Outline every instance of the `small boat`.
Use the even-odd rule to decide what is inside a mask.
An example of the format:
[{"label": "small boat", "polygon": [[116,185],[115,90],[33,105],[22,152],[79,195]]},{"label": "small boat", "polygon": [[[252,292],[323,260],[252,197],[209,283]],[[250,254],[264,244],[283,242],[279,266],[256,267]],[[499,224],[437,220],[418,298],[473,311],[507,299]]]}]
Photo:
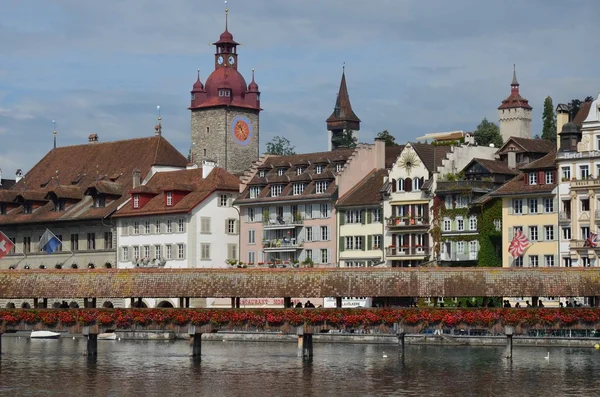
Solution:
[{"label": "small boat", "polygon": [[116,340],[117,338],[116,333],[112,332],[107,332],[103,333],[99,333],[97,339],[100,340]]},{"label": "small boat", "polygon": [[42,331],[44,330],[40,331],[32,331],[30,337],[32,339],[59,339],[61,334],[57,332],[47,331]]}]

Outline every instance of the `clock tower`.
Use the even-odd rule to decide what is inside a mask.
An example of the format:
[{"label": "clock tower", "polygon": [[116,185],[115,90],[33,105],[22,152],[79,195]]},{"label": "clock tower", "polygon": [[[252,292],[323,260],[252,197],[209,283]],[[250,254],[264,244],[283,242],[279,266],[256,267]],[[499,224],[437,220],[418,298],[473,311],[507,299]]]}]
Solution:
[{"label": "clock tower", "polygon": [[238,58],[237,47],[239,43],[235,42],[232,35],[228,30],[228,10],[226,8],[226,29],[215,43],[214,70],[203,85],[200,78],[200,71],[191,91],[191,121],[192,159],[197,164],[201,164],[204,160],[216,162],[218,166],[232,173],[240,173],[249,168],[259,156],[259,127],[260,97],[259,88],[254,79],[254,70],[252,70],[252,82],[248,85],[238,69]]}]

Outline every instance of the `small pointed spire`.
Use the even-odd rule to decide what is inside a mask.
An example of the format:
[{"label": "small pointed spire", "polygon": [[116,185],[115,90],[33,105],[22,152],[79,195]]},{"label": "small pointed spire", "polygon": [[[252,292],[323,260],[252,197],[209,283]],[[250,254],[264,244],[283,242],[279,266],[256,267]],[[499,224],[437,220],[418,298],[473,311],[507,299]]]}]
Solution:
[{"label": "small pointed spire", "polygon": [[158,104],[157,108],[158,118],[157,117],[158,123],[155,127],[155,135],[160,136],[162,135],[162,123],[161,125],[162,119],[160,113],[160,107]]},{"label": "small pointed spire", "polygon": [[256,69],[252,68],[252,82],[256,81],[255,80],[255,70]]},{"label": "small pointed spire", "polygon": [[225,31],[229,30],[228,29],[228,15],[227,0],[224,1],[225,7],[226,24]]},{"label": "small pointed spire", "polygon": [[343,76],[345,73],[345,60],[343,63]]},{"label": "small pointed spire", "polygon": [[200,81],[200,77],[199,72],[200,74],[200,70],[198,67],[197,72],[197,81]]},{"label": "small pointed spire", "polygon": [[513,77],[511,85],[515,86],[516,84],[517,86],[519,85],[516,74],[516,66],[517,65],[513,64]]},{"label": "small pointed spire", "polygon": [[52,120],[53,124],[53,129],[54,145],[54,149],[56,149],[57,140],[56,142],[57,135],[56,126],[56,121],[54,120]]}]

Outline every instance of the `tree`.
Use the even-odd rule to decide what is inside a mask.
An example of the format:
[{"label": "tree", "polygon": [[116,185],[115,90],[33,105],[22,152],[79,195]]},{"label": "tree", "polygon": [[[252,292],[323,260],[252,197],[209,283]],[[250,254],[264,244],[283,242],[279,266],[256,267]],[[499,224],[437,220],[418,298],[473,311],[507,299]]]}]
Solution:
[{"label": "tree", "polygon": [[488,146],[493,143],[495,147],[501,147],[503,143],[503,139],[500,133],[499,127],[494,123],[487,120],[487,118],[483,118],[483,119],[474,132],[475,136],[476,144],[484,146]]},{"label": "tree", "polygon": [[583,103],[593,101],[593,97],[589,96],[588,96],[582,101],[578,99],[573,99],[568,103],[569,113],[569,119],[570,121],[574,120],[574,119]]},{"label": "tree", "polygon": [[354,131],[352,130],[344,130],[338,137],[336,141],[338,147],[355,148],[357,145],[358,138],[354,136]]},{"label": "tree", "polygon": [[385,140],[385,146],[387,147],[394,146],[398,146],[395,141],[395,137],[388,132],[387,130],[383,130],[377,134],[376,138]]},{"label": "tree", "polygon": [[556,117],[551,97],[547,96],[544,101],[543,116],[542,115],[543,123],[542,138],[556,143],[557,136],[556,123]]},{"label": "tree", "polygon": [[295,146],[292,146],[290,141],[286,138],[278,136],[275,136],[271,141],[266,143],[266,154],[277,155],[294,155],[296,154],[294,150]]}]

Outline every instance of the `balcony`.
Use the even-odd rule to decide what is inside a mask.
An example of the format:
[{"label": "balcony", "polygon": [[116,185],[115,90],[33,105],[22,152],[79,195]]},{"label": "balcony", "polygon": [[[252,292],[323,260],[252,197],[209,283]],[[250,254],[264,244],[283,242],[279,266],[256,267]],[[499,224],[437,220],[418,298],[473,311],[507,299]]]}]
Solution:
[{"label": "balcony", "polygon": [[429,228],[429,218],[426,216],[395,216],[386,218],[387,227],[392,228],[406,227],[415,228]]},{"label": "balcony", "polygon": [[572,189],[585,188],[589,188],[600,187],[600,178],[596,178],[594,179],[590,178],[588,179],[584,179],[572,180],[571,183],[571,187]]},{"label": "balcony", "polygon": [[406,246],[397,247],[395,246],[390,246],[386,248],[386,255],[389,257],[395,257],[418,256],[425,256],[429,255],[430,251],[430,247],[424,247],[412,246],[414,247]]},{"label": "balcony", "polygon": [[563,223],[566,223],[571,222],[571,212],[560,212],[559,215],[559,221]]},{"label": "balcony", "polygon": [[279,216],[275,218],[271,217],[263,221],[263,225],[264,229],[289,229],[301,226],[303,225],[303,219],[299,216],[295,216],[285,217]]},{"label": "balcony", "polygon": [[590,247],[585,245],[587,240],[570,240],[570,248],[573,249],[600,249],[600,244],[596,247]]},{"label": "balcony", "polygon": [[440,260],[443,261],[476,261],[477,259],[477,252],[467,253],[460,253],[453,252],[449,253],[441,253],[440,256]]},{"label": "balcony", "polygon": [[263,240],[262,244],[263,246],[263,251],[268,252],[291,252],[302,248],[303,244],[301,240],[294,238],[289,239],[285,238],[283,239],[279,239]]},{"label": "balcony", "polygon": [[437,182],[436,193],[443,192],[466,191],[473,191],[482,192],[486,193],[494,189],[497,185],[493,181],[473,180],[461,180],[459,181],[441,181]]}]

